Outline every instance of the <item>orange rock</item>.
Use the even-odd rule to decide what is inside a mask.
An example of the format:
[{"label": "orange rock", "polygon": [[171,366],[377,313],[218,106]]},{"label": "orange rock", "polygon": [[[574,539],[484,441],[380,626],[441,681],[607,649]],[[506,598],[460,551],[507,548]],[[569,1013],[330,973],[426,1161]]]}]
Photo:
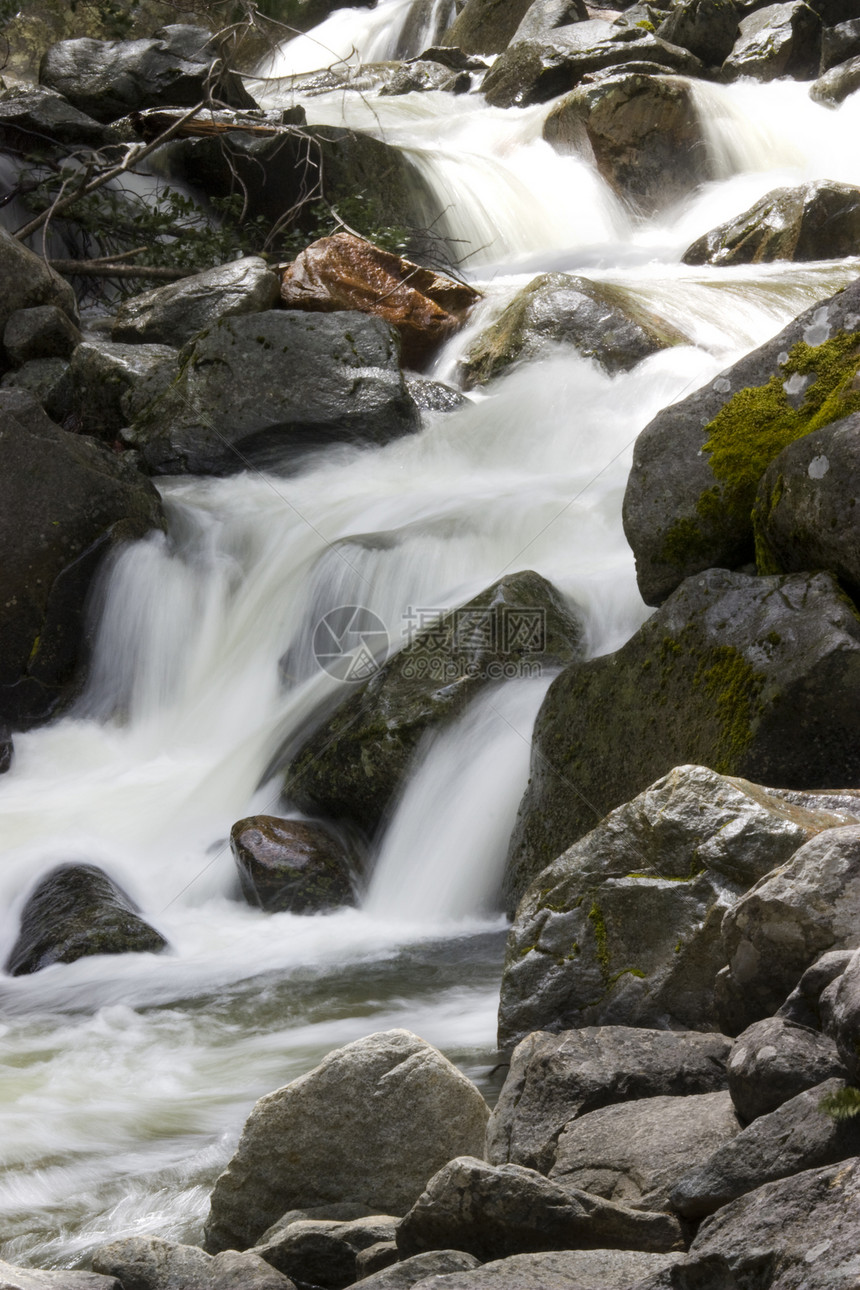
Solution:
[{"label": "orange rock", "polygon": [[420,267],[347,232],[316,240],[282,271],[281,298],[286,308],[323,312],[355,310],[381,317],[396,327],[401,337],[403,364],[414,369],[423,367],[441,343],[461,325],[479,293],[430,269]]}]

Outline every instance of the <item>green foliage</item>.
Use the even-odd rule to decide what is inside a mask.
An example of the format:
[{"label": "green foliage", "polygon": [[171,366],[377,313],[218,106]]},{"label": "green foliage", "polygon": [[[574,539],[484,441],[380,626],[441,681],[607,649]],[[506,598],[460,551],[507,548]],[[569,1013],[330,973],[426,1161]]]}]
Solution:
[{"label": "green foliage", "polygon": [[843,1121],[860,1115],[860,1088],[848,1086],[833,1093],[827,1094],[821,1098],[818,1105],[820,1111],[836,1121]]}]

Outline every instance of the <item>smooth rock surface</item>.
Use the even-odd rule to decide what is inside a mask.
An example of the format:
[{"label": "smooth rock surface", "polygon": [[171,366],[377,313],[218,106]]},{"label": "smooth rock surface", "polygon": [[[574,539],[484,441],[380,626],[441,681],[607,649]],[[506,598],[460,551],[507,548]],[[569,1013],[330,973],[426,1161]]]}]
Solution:
[{"label": "smooth rock surface", "polygon": [[683,262],[692,265],[724,265],[771,262],[781,260],[800,262],[840,258],[856,254],[860,239],[860,189],[853,185],[826,181],[814,181],[797,187],[775,189],[744,213],[709,231],[690,246],[683,256]]},{"label": "smooth rock surface", "polygon": [[230,1250],[211,1257],[196,1246],[175,1244],[155,1237],[127,1237],[98,1248],[93,1258],[93,1265],[96,1271],[118,1278],[124,1290],[250,1290],[295,1290],[293,1283],[253,1252],[241,1253]]},{"label": "smooth rock surface", "polygon": [[311,913],[355,903],[348,855],[337,839],[320,825],[270,816],[252,816],[239,821],[231,828],[230,842],[244,896],[248,903],[271,912]]},{"label": "smooth rock surface", "polygon": [[46,140],[77,147],[84,145],[96,149],[121,141],[118,133],[74,107],[59,93],[46,87],[24,83],[11,86],[0,95],[0,139],[6,146],[23,147],[25,151],[45,148]]},{"label": "smooth rock surface", "polygon": [[834,1042],[817,1030],[774,1016],[755,1022],[738,1036],[727,1065],[728,1084],[733,1103],[742,1121],[747,1124],[759,1116],[767,1114],[805,1090],[814,1087],[833,1077],[843,1078],[845,1073]]}]

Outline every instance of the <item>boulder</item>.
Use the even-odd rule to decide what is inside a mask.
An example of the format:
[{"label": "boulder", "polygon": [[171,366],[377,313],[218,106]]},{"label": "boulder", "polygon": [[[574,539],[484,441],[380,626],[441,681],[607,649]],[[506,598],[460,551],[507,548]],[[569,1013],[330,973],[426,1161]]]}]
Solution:
[{"label": "boulder", "polygon": [[732,366],[699,391],[661,411],[637,438],[623,509],[625,534],[635,554],[640,591],[648,604],[660,604],[684,577],[712,567],[738,568],[754,559],[752,512],[759,483],[768,466],[788,444],[860,409],[860,392],[854,388],[860,361],[860,283],[853,283],[841,292],[804,312],[772,340]]},{"label": "boulder", "polygon": [[244,896],[249,903],[270,912],[311,913],[354,903],[349,857],[343,845],[324,828],[316,824],[267,816],[252,816],[239,821],[231,829],[230,842]]},{"label": "boulder", "polygon": [[729,969],[721,980],[719,1006],[725,1029],[734,1034],[754,1022],[775,1012],[804,972],[824,951],[857,947],[860,920],[860,825],[826,830],[800,848],[789,861],[756,884],[726,913],[721,930]]},{"label": "boulder", "polygon": [[44,719],[75,691],[85,660],[91,627],[85,615],[85,600],[106,555],[121,542],[137,538],[165,524],[160,499],[151,484],[128,462],[89,439],[68,434],[52,423],[28,393],[8,388],[0,391],[0,546],[5,554],[0,569],[0,720],[21,729]]},{"label": "boulder", "polygon": [[609,1106],[579,1117],[564,1128],[558,1140],[555,1161],[548,1177],[566,1189],[577,1189],[639,1209],[654,1210],[668,1209],[671,1189],[695,1164],[703,1165],[718,1147],[736,1136],[741,1127],[727,1091],[677,1097],[650,1097]]},{"label": "boulder", "polygon": [[582,277],[560,273],[539,275],[516,294],[497,319],[473,341],[460,365],[461,379],[467,389],[486,384],[517,361],[533,361],[559,344],[568,344],[612,374],[630,369],[642,359],[681,340],[673,328],[636,303],[623,287],[599,284]]},{"label": "boulder", "polygon": [[105,41],[83,38],[58,42],[47,49],[39,68],[39,83],[62,94],[73,106],[100,122],[111,122],[138,109],[163,106],[190,107],[199,102],[212,100],[235,107],[256,108],[255,102],[245,90],[241,78],[227,69],[217,40],[204,28],[175,24],[160,28],[151,38],[131,41]]},{"label": "boulder", "polygon": [[592,83],[582,84],[553,107],[544,124],[544,137],[557,151],[580,154],[593,163],[611,188],[641,216],[650,217],[688,196],[698,186],[714,177],[703,128],[689,82],[638,73],[620,73],[599,77]]},{"label": "boulder", "polygon": [[826,1030],[825,1014],[829,1019],[829,1013],[822,1014],[822,995],[835,980],[844,972],[854,955],[853,949],[827,952],[804,972],[798,984],[777,1012],[776,1016],[810,1028]]},{"label": "boulder", "polygon": [[468,402],[465,396],[458,390],[444,383],[406,372],[405,378],[408,391],[421,412],[438,413],[445,413],[456,410]]},{"label": "boulder", "polygon": [[[452,1250],[432,1250],[398,1262],[393,1261],[391,1265],[362,1278],[362,1290],[411,1290],[411,1287],[431,1278],[443,1277],[447,1274],[461,1274],[481,1266],[474,1256],[462,1251]],[[393,1247],[397,1259],[396,1243]]]},{"label": "boulder", "polygon": [[468,92],[471,87],[471,77],[466,70],[453,71],[442,63],[423,60],[410,60],[402,65],[379,91],[379,97],[398,96],[409,93],[433,90],[458,94]]},{"label": "boulder", "polygon": [[420,1284],[423,1290],[550,1290],[614,1290],[629,1290],[631,1282],[654,1270],[670,1266],[683,1256],[678,1254],[623,1250],[592,1250],[588,1249],[516,1255],[487,1263],[473,1271],[429,1278]]},{"label": "boulder", "polygon": [[631,1099],[677,1098],[714,1093],[727,1087],[725,1065],[731,1042],[722,1035],[644,1029],[622,1026],[608,1026],[565,1031],[555,1035],[538,1030],[521,1041],[512,1054],[510,1069],[487,1127],[486,1155],[490,1164],[518,1163],[548,1174],[555,1162],[559,1135],[580,1117]]},{"label": "boulder", "polygon": [[283,307],[317,313],[354,310],[377,317],[392,325],[400,335],[403,362],[411,368],[425,367],[437,348],[461,326],[479,295],[476,291],[433,270],[420,267],[361,238],[344,232],[312,242],[282,273],[281,300]]},{"label": "boulder", "polygon": [[785,448],[766,470],[759,485],[753,516],[758,567],[764,572],[777,573],[816,568],[826,569],[836,576],[856,599],[860,596],[860,539],[857,534],[854,513],[860,486],[860,413],[856,413],[806,436]]},{"label": "boulder", "polygon": [[419,428],[418,412],[404,385],[395,332],[380,320],[349,312],[316,318],[301,313],[273,310],[258,314],[226,318],[191,342],[169,387],[126,404],[130,424],[123,437],[128,445],[139,449],[146,464],[155,474],[226,474],[248,466],[250,457],[294,461],[303,453],[331,443],[383,443]]},{"label": "boulder", "polygon": [[6,961],[5,970],[13,976],[30,974],[56,963],[71,963],[84,956],[141,952],[157,953],[168,947],[165,939],[140,917],[137,907],[123,890],[96,866],[70,863],[58,866],[42,877],[28,897],[22,913],[19,935]]},{"label": "boulder", "polygon": [[860,56],[860,18],[853,19],[831,26],[825,25],[822,31],[820,71],[822,74],[837,66]]},{"label": "boulder", "polygon": [[274,1290],[295,1290],[293,1282],[272,1267],[255,1252],[240,1253],[230,1250],[212,1257],[196,1246],[177,1244],[149,1236],[131,1237],[117,1240],[99,1248],[92,1258],[94,1270],[117,1278],[124,1290],[179,1290],[185,1288],[196,1290]]},{"label": "boulder", "polygon": [[657,28],[656,35],[667,43],[687,49],[709,68],[720,66],[731,53],[739,30],[738,10],[733,0],[684,0],[672,8],[668,16]]},{"label": "boulder", "polygon": [[294,756],[286,772],[284,795],[305,814],[351,821],[370,838],[378,829],[423,736],[459,717],[468,702],[487,685],[504,677],[506,668],[524,664],[552,667],[579,655],[582,648],[581,628],[554,588],[539,575],[528,571],[508,575],[460,608],[445,615],[439,623],[417,633],[406,647],[386,661],[315,731]]},{"label": "boulder", "polygon": [[405,1030],[396,1030],[364,1038],[328,1055],[316,1069],[259,1100],[246,1123],[236,1152],[214,1188],[206,1231],[206,1248],[213,1253],[226,1248],[247,1248],[291,1207],[350,1201],[377,1207],[380,1213],[404,1214],[420,1193],[427,1178],[458,1153],[482,1150],[488,1110],[478,1090],[440,1052]]},{"label": "boulder", "polygon": [[845,1088],[841,1079],[830,1079],[793,1097],[771,1112],[761,1115],[739,1134],[718,1147],[710,1159],[687,1172],[677,1183],[671,1195],[671,1206],[685,1218],[700,1219],[732,1201],[768,1183],[860,1154],[860,1119],[836,1121],[821,1112],[821,1100]]},{"label": "boulder", "polygon": [[562,1187],[532,1170],[513,1164],[494,1166],[474,1157],[462,1156],[450,1161],[433,1177],[398,1227],[397,1246],[404,1257],[432,1249],[462,1249],[484,1260],[524,1253],[553,1250],[617,1248],[661,1252],[682,1248],[680,1228],[673,1216],[634,1210],[576,1189]]},{"label": "boulder", "polygon": [[840,258],[855,254],[860,241],[860,187],[829,181],[815,181],[795,187],[774,190],[741,215],[709,231],[690,246],[683,256],[683,263],[724,265],[769,262],[777,260],[808,261]]},{"label": "boulder", "polygon": [[147,291],[123,302],[115,316],[111,331],[112,341],[136,344],[155,344],[180,347],[203,330],[214,325],[223,317],[258,313],[274,308],[278,299],[278,277],[261,258],[250,256],[226,263],[162,287]]},{"label": "boulder", "polygon": [[739,1035],[731,1054],[727,1069],[730,1095],[742,1122],[747,1123],[774,1110],[800,1093],[833,1077],[845,1077],[845,1072],[833,1041],[815,1029],[775,1016],[755,1022]]},{"label": "boulder", "polygon": [[381,1241],[394,1242],[398,1220],[394,1217],[378,1215],[345,1221],[305,1220],[275,1224],[254,1248],[254,1254],[282,1273],[300,1283],[329,1290],[343,1290],[357,1280],[356,1256],[361,1251]]},{"label": "boulder", "polygon": [[693,76],[699,75],[703,69],[700,61],[687,51],[667,43],[641,27],[620,27],[600,18],[556,28],[539,39],[522,40],[510,45],[496,61],[483,80],[482,89],[489,103],[497,107],[524,106],[547,101],[571,90],[581,82],[585,76],[603,69],[633,63],[650,65],[648,71],[663,69]]},{"label": "boulder", "polygon": [[64,1270],[46,1271],[16,1267],[0,1260],[0,1287],[4,1290],[126,1290],[116,1278],[91,1272]]},{"label": "boulder", "polygon": [[67,360],[56,358],[34,360],[25,364],[17,370],[8,372],[0,380],[0,388],[19,391],[29,395],[44,408],[63,390],[65,377],[69,365]]},{"label": "boulder", "polygon": [[121,134],[75,108],[59,93],[44,86],[20,84],[11,86],[0,95],[0,142],[5,147],[27,152],[44,152],[46,140],[78,149],[82,146],[97,149],[121,142]]},{"label": "boulder", "polygon": [[813,80],[817,75],[821,50],[821,19],[816,11],[802,0],[789,0],[759,9],[741,20],[738,35],[733,48],[723,64],[722,75],[727,80],[747,77],[766,82],[785,77],[801,80]]},{"label": "boulder", "polygon": [[87,340],[76,346],[64,376],[50,394],[48,412],[67,428],[114,444],[119,432],[127,424],[126,401],[141,389],[166,388],[175,375],[177,350],[164,345],[127,345],[98,340]]},{"label": "boulder", "polygon": [[839,1054],[849,1073],[851,1079],[856,1085],[860,1079],[860,954],[854,954],[844,969],[822,993],[822,1011],[826,1016],[825,1024],[828,1034],[834,1038]]},{"label": "boulder", "polygon": [[73,289],[39,257],[14,238],[4,229],[0,228],[0,327],[3,331],[12,315],[19,310],[44,305],[54,305],[75,322],[78,318],[76,298]]},{"label": "boulder", "polygon": [[[390,1268],[398,1263],[398,1252],[395,1240],[378,1242],[357,1253],[355,1261],[356,1273],[356,1280],[363,1280]],[[421,1280],[424,1274],[419,1271],[414,1280]],[[406,1286],[413,1283],[406,1279]],[[471,1256],[464,1256],[464,1258],[471,1259]]]},{"label": "boulder", "polygon": [[548,33],[576,22],[588,20],[589,16],[587,6],[580,0],[532,0],[509,43],[538,39]]},{"label": "boulder", "polygon": [[[501,54],[509,44],[532,6],[532,0],[467,0],[443,38],[443,44],[456,47],[468,54],[479,55]],[[588,17],[583,0],[574,0],[573,15],[568,21],[577,21]]]},{"label": "boulder", "polygon": [[[741,776],[760,784],[825,786],[858,782],[860,756],[851,733],[856,720],[852,700],[855,669],[860,668],[860,618],[829,573],[761,578],[714,569],[686,581],[617,653],[570,665],[551,683],[534,728],[531,776],[512,836],[504,886],[510,910],[535,876],[614,808],[629,801],[672,767],[694,762],[727,776]],[[731,880],[745,886],[764,874],[740,867]],[[643,869],[630,851],[625,874]],[[682,873],[688,877],[696,872],[688,857]]]},{"label": "boulder", "polygon": [[3,345],[11,362],[18,367],[32,361],[55,358],[68,359],[81,341],[81,333],[65,312],[54,305],[44,305],[19,310],[12,314],[6,323],[3,335]]}]

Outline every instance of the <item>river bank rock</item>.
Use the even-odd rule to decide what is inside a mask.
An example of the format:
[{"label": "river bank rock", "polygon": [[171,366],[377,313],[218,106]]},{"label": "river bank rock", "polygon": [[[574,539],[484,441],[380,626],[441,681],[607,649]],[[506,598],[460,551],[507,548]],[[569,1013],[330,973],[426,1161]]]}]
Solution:
[{"label": "river bank rock", "polygon": [[177,350],[169,346],[154,344],[122,344],[99,340],[85,340],[74,349],[66,372],[48,397],[48,412],[67,428],[113,444],[122,428],[127,424],[127,400],[141,390],[165,389],[175,375]]},{"label": "river bank rock", "polygon": [[418,59],[406,61],[394,74],[387,84],[382,87],[379,92],[380,97],[392,97],[414,92],[424,92],[430,90],[436,90],[455,94],[468,92],[471,87],[471,75],[465,70],[453,71],[444,64],[433,60]]},{"label": "river bank rock", "polygon": [[278,299],[278,278],[263,259],[251,256],[217,266],[171,284],[150,290],[124,301],[115,315],[110,331],[113,342],[133,344],[158,344],[179,348],[192,338],[224,317],[263,312],[274,307]]},{"label": "river bank rock", "polygon": [[120,141],[119,133],[75,108],[59,93],[44,86],[22,84],[11,86],[0,94],[0,142],[6,147],[28,151],[36,149],[44,150],[46,141],[77,147],[83,146],[98,149]]},{"label": "river bank rock", "polygon": [[236,1153],[215,1185],[206,1230],[206,1248],[214,1253],[227,1248],[247,1248],[290,1208],[354,1200],[388,1214],[403,1214],[414,1202],[429,1177],[457,1153],[481,1151],[489,1109],[478,1091],[440,1052],[405,1030],[396,1030],[364,1038],[328,1055],[313,1071],[259,1100],[245,1126]]},{"label": "river bank rock", "polygon": [[611,374],[628,370],[646,357],[681,340],[675,330],[637,303],[623,288],[597,283],[576,275],[554,273],[537,276],[511,300],[498,318],[474,340],[461,363],[461,378],[467,389],[485,384],[518,361],[534,360],[557,344],[569,344],[584,356],[593,359]]},{"label": "river bank rock", "polygon": [[70,963],[87,955],[144,952],[158,953],[167,947],[165,939],[140,917],[137,907],[120,887],[95,865],[66,864],[55,867],[40,880],[29,896],[22,912],[19,935],[6,961],[5,970],[12,976],[31,974],[55,963]]},{"label": "river bank rock", "polygon": [[593,162],[604,179],[638,213],[649,218],[682,199],[713,176],[702,126],[690,86],[684,81],[638,73],[614,72],[579,87],[553,107],[544,124],[543,136],[558,151],[582,155]]},{"label": "river bank rock", "polygon": [[357,1256],[359,1252],[383,1241],[393,1243],[399,1219],[392,1216],[377,1215],[345,1221],[323,1220],[297,1220],[284,1225],[277,1224],[267,1232],[255,1247],[253,1253],[280,1272],[302,1284],[307,1284],[327,1290],[343,1290],[357,1280]]},{"label": "river bank rock", "polygon": [[151,38],[132,41],[103,41],[86,38],[57,42],[46,51],[39,69],[39,83],[62,94],[74,107],[100,122],[112,122],[138,109],[163,106],[188,107],[208,98],[235,107],[253,108],[257,105],[244,88],[241,78],[225,68],[218,43],[205,28],[174,24],[160,28]]},{"label": "river bank rock", "polygon": [[638,436],[622,514],[626,536],[635,554],[640,591],[648,604],[659,604],[685,577],[711,567],[738,568],[754,558],[752,511],[760,480],[770,464],[788,444],[860,409],[860,393],[854,387],[860,363],[860,283],[852,283],[843,291],[798,316],[772,340],[726,370],[703,389],[660,412]]},{"label": "river bank rock", "polygon": [[722,68],[722,75],[727,81],[747,76],[765,82],[784,77],[800,80],[812,80],[816,77],[820,60],[822,22],[818,13],[803,0],[788,0],[788,2],[769,5],[741,19],[737,39]]},{"label": "river bank rock", "polygon": [[62,1270],[47,1271],[16,1267],[0,1260],[0,1285],[3,1290],[125,1290],[125,1288],[115,1277],[102,1275],[93,1272]]},{"label": "river bank rock", "polygon": [[212,1257],[196,1246],[175,1244],[155,1237],[125,1237],[99,1248],[92,1259],[95,1271],[117,1278],[123,1290],[176,1290],[180,1287],[192,1287],[196,1290],[233,1290],[240,1286],[245,1290],[295,1290],[294,1283],[271,1266],[255,1252],[226,1251]]},{"label": "river bank rock", "polygon": [[[75,294],[72,288],[39,257],[9,234],[5,229],[0,228],[0,334],[4,333],[9,320],[17,311],[42,306],[54,306],[64,313],[74,325],[79,321]],[[3,368],[9,366],[4,354]]]},{"label": "river bank rock", "polygon": [[183,352],[171,384],[148,399],[146,389],[125,408],[132,422],[122,436],[127,445],[138,449],[152,473],[227,474],[247,466],[250,458],[265,455],[281,464],[294,462],[301,454],[331,443],[383,443],[419,428],[419,415],[403,381],[395,332],[381,320],[347,312],[319,317],[272,309],[263,313],[226,318],[195,339]]},{"label": "river bank rock", "polygon": [[452,1160],[434,1176],[401,1222],[397,1234],[398,1248],[405,1257],[433,1248],[459,1248],[485,1260],[523,1253],[572,1248],[617,1248],[658,1252],[682,1249],[680,1229],[673,1216],[634,1210],[576,1189],[559,1186],[532,1170],[512,1164],[492,1166],[477,1158],[464,1156]]},{"label": "river bank rock", "polygon": [[720,66],[732,51],[739,29],[738,9],[732,0],[686,0],[674,6],[666,19],[658,26],[655,34],[670,44],[684,48],[700,59],[705,66],[711,68]]},{"label": "river bank rock", "polygon": [[692,265],[708,264],[721,265],[770,262],[777,260],[804,261],[840,258],[855,254],[860,243],[860,187],[828,181],[816,181],[793,188],[780,188],[768,194],[743,214],[709,231],[690,246],[683,256],[683,262]]},{"label": "river bank rock", "polygon": [[839,1054],[854,1085],[860,1080],[860,953],[854,953],[845,968],[824,989],[821,996],[821,1009],[826,1032],[835,1040]]},{"label": "river bank rock", "polygon": [[742,1121],[746,1123],[769,1113],[807,1089],[813,1088],[830,1078],[844,1078],[846,1073],[832,1039],[810,1027],[791,1022],[780,1016],[773,1016],[754,1023],[738,1036],[727,1067],[729,1089],[733,1103]]},{"label": "river bank rock", "polygon": [[[498,0],[467,0],[443,38],[442,44],[457,47],[467,54],[480,55],[500,54],[509,44],[531,8],[533,0],[518,0],[514,3],[502,3]],[[574,7],[575,16],[568,18],[569,22],[582,20],[588,16],[583,0],[577,0]]]},{"label": "river bank rock", "polygon": [[345,700],[296,753],[286,771],[284,797],[306,814],[352,822],[369,838],[377,831],[424,734],[459,717],[468,702],[487,685],[504,678],[506,668],[531,663],[538,667],[554,667],[581,654],[582,629],[553,586],[534,572],[526,571],[507,576],[460,608],[445,615],[439,624],[417,633],[411,643],[383,663],[363,686]]},{"label": "river bank rock", "polygon": [[810,97],[825,106],[835,108],[860,87],[860,55],[833,68],[818,78],[810,88]]},{"label": "river bank rock", "polygon": [[291,911],[297,913],[311,913],[355,903],[348,855],[339,841],[319,825],[269,816],[254,816],[238,821],[231,830],[230,842],[244,896],[248,902],[270,912]]},{"label": "river bank rock", "polygon": [[821,74],[860,55],[860,18],[854,18],[835,25],[825,25],[822,31],[822,40],[820,70]]},{"label": "river bank rock", "polygon": [[[804,972],[798,984],[775,1015],[803,1026],[827,1032],[829,1013],[826,1006],[829,1001],[823,998],[829,987],[845,971],[855,954],[855,950],[829,951],[819,957],[813,965]],[[822,1002],[825,1006],[822,1012]]]},{"label": "river bank rock", "polygon": [[310,243],[282,273],[280,294],[283,307],[311,312],[355,310],[378,317],[395,327],[400,337],[404,365],[417,369],[426,365],[439,346],[461,326],[479,294],[472,288],[383,250],[364,239],[342,232]]},{"label": "river bank rock", "polygon": [[0,570],[0,720],[18,729],[40,722],[75,692],[86,660],[90,629],[85,614],[86,599],[104,559],[119,544],[165,525],[160,499],[151,484],[128,462],[92,440],[68,434],[53,423],[29,395],[19,390],[0,390],[0,544],[5,555]]},{"label": "river bank rock", "polygon": [[539,1029],[527,1035],[513,1051],[508,1074],[487,1126],[486,1157],[491,1164],[518,1163],[547,1174],[554,1166],[559,1135],[578,1118],[604,1107],[634,1099],[652,1099],[659,1096],[676,1098],[714,1093],[727,1087],[726,1064],[732,1041],[721,1035],[615,1026],[572,1029],[553,1035]]},{"label": "river bank rock", "polygon": [[[412,1286],[431,1279],[442,1278],[449,1274],[461,1274],[480,1267],[480,1261],[466,1252],[452,1250],[432,1250],[402,1260],[359,1279],[364,1282],[362,1290],[411,1290]],[[393,1247],[395,1261],[397,1257],[396,1243]]]},{"label": "river bank rock", "polygon": [[65,312],[54,305],[44,305],[15,311],[7,321],[3,334],[3,345],[10,360],[17,367],[33,361],[55,358],[68,359],[82,339],[81,333]]}]

